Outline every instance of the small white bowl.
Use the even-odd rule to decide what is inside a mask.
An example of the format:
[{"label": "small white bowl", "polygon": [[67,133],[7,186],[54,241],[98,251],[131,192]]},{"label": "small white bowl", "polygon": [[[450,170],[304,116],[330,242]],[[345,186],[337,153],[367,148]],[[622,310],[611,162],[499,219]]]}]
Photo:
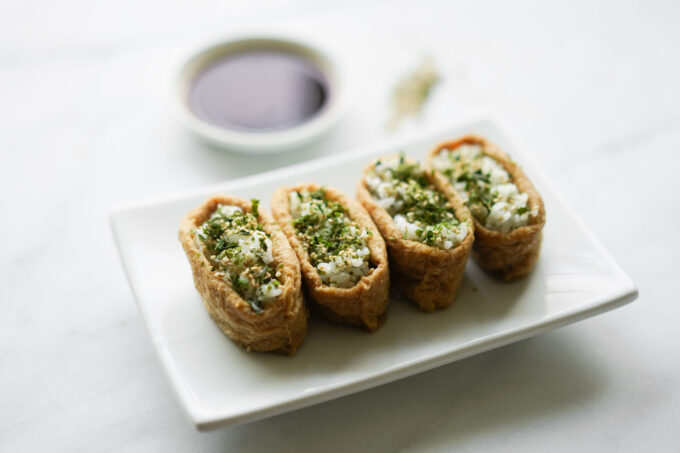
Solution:
[{"label": "small white bowl", "polygon": [[[175,85],[177,110],[181,119],[188,128],[200,137],[220,147],[239,152],[262,153],[274,153],[293,149],[314,140],[330,130],[339,121],[346,111],[349,104],[348,81],[337,60],[315,46],[297,39],[278,36],[252,36],[223,41],[204,47],[188,58],[180,67]],[[213,63],[231,54],[246,50],[276,50],[292,53],[307,61],[323,73],[327,82],[328,98],[324,107],[313,117],[301,124],[281,130],[267,131],[243,131],[224,128],[209,123],[199,117],[191,108],[188,101],[191,88],[195,78]]]}]

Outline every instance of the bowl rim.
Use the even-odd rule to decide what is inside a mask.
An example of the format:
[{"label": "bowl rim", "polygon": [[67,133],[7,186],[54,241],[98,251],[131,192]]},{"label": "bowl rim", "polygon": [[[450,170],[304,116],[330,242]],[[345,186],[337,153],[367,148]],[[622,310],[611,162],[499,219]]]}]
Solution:
[{"label": "bowl rim", "polygon": [[[180,119],[189,130],[201,138],[222,148],[242,152],[273,153],[285,151],[304,144],[329,131],[344,115],[349,105],[349,86],[348,79],[337,57],[328,50],[301,38],[280,34],[246,34],[235,37],[219,39],[200,46],[183,59],[177,72],[174,83],[175,110]],[[251,49],[277,50],[295,54],[310,63],[324,75],[329,88],[329,99],[325,107],[310,119],[298,125],[286,129],[269,131],[247,131],[223,128],[205,121],[195,114],[188,103],[188,95],[193,81],[198,74],[211,64],[227,55]]]}]

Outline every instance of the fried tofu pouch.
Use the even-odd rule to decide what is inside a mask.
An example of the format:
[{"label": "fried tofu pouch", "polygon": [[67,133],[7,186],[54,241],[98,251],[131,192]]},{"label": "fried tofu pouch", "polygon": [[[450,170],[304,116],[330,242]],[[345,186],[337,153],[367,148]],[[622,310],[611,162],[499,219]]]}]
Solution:
[{"label": "fried tofu pouch", "polygon": [[[537,208],[537,216],[531,216],[528,225],[516,228],[508,233],[503,233],[485,227],[473,216],[475,227],[475,240],[473,246],[473,258],[484,269],[497,276],[507,283],[527,275],[533,269],[538,259],[542,238],[542,230],[546,220],[545,211],[543,200],[534,186],[518,164],[497,146],[482,137],[471,135],[467,135],[456,140],[438,144],[429,154],[426,163],[428,170],[432,171],[433,167],[432,159],[440,152],[445,149],[452,150],[463,144],[476,144],[482,146],[482,152],[496,161],[511,175],[512,181],[522,193],[528,194],[528,204],[530,209]],[[443,179],[451,186],[451,190],[455,190],[448,180],[442,175]]]},{"label": "fried tofu pouch", "polygon": [[290,211],[290,192],[314,192],[322,187],[311,182],[290,187],[281,187],[275,193],[271,202],[272,214],[287,237],[300,262],[304,287],[310,307],[332,322],[360,327],[369,332],[373,332],[380,328],[386,320],[389,297],[390,278],[387,255],[384,242],[371,218],[357,202],[347,196],[340,190],[324,186],[326,200],[339,202],[345,209],[349,218],[370,231],[373,235],[367,238],[367,246],[370,251],[371,274],[363,276],[352,288],[339,288],[324,284],[312,262],[308,253],[293,224],[293,218]]},{"label": "fried tofu pouch", "polygon": [[399,292],[417,304],[421,310],[429,312],[452,305],[463,278],[465,267],[470,254],[474,233],[470,213],[459,196],[441,175],[425,172],[425,177],[438,190],[443,193],[453,206],[456,218],[462,222],[469,221],[470,229],[464,240],[453,248],[446,250],[430,246],[420,242],[404,239],[389,213],[376,203],[365,182],[365,177],[373,170],[374,162],[364,168],[362,177],[357,186],[357,199],[369,213],[379,230],[386,243],[388,252],[393,284]]},{"label": "fried tofu pouch", "polygon": [[299,263],[286,238],[272,219],[262,208],[258,209],[258,222],[271,237],[274,262],[279,268],[282,293],[273,301],[265,306],[262,313],[255,312],[247,301],[242,298],[224,279],[215,276],[210,262],[198,248],[194,239],[194,231],[207,221],[220,204],[238,206],[245,212],[251,212],[251,202],[230,195],[213,195],[198,207],[192,210],[179,222],[179,239],[192,268],[194,283],[209,313],[222,331],[238,345],[250,350],[264,352],[270,351],[291,355],[295,353],[305,338],[307,330],[307,310],[304,304]]}]

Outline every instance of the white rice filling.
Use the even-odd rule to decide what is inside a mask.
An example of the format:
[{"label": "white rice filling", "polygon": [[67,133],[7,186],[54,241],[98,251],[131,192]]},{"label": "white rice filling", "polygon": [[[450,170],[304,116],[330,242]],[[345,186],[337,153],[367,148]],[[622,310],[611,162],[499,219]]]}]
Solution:
[{"label": "white rice filling", "polygon": [[[339,254],[327,256],[325,260],[318,262],[315,266],[322,281],[326,285],[341,288],[352,288],[363,277],[370,273],[369,261],[370,253],[366,243],[368,236],[368,231],[351,224],[348,228],[350,235],[361,238],[360,245],[351,244],[348,248],[341,250]],[[321,200],[313,199],[303,200],[308,196],[308,192],[291,192],[289,197],[291,214],[294,220],[315,213],[323,216],[325,203]],[[331,218],[324,221],[333,221],[352,222],[347,216]]]},{"label": "white rice filling", "polygon": [[[242,259],[237,263],[232,263],[224,268],[226,282],[233,275],[238,276],[242,281],[247,282],[246,277],[239,276],[248,268],[259,264],[258,257],[268,266],[273,260],[273,243],[263,230],[247,230],[241,229],[245,234],[238,232],[223,237],[229,242],[236,242],[239,250],[239,255]],[[278,297],[283,292],[279,286],[271,281],[256,287],[250,286],[243,295],[246,299],[250,298],[264,303],[269,302]],[[219,205],[216,211],[228,217],[242,211],[240,207],[231,205]],[[205,246],[198,236],[203,233],[204,224],[196,230],[194,241],[198,249],[205,252]]]},{"label": "white rice filling", "polygon": [[[476,144],[462,144],[453,150],[443,149],[432,160],[434,168],[447,176],[475,216],[485,227],[503,233],[507,233],[518,227],[525,226],[529,223],[530,219],[538,214],[537,207],[529,211],[528,202],[528,194],[520,192],[516,185],[512,183],[509,173],[494,159],[483,154],[481,146]],[[474,172],[478,170],[487,176],[489,183],[478,182],[480,190],[487,190],[492,200],[490,210],[479,204],[470,203],[470,193],[467,189],[467,182],[457,180],[463,172]]]},{"label": "white rice filling", "polygon": [[366,176],[365,181],[369,188],[376,203],[384,209],[393,217],[395,225],[404,239],[420,241],[431,231],[435,233],[435,245],[442,249],[451,249],[464,240],[470,230],[467,222],[460,222],[456,225],[439,226],[425,225],[419,222],[409,222],[402,212],[404,205],[403,199],[410,197],[411,187],[393,177],[393,172],[399,164],[399,157],[395,156],[388,159],[381,159],[374,167],[372,173]]}]

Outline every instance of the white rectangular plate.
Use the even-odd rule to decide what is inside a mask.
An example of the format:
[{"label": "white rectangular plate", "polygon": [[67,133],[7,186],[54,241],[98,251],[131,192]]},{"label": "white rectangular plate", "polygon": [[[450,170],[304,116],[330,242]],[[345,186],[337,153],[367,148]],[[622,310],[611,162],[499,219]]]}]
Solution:
[{"label": "white rectangular plate", "polygon": [[[478,122],[461,127],[449,127],[408,140],[380,145],[226,183],[167,200],[141,204],[117,210],[111,216],[112,228],[128,279],[156,347],[160,361],[190,418],[201,428],[250,421],[314,404],[399,379],[607,311],[634,300],[638,294],[634,284],[566,205],[555,194],[545,180],[491,122]],[[408,156],[421,160],[438,141],[454,138],[466,133],[478,133],[497,143],[521,164],[544,198],[547,214],[541,257],[533,273],[518,283],[505,284],[490,278],[470,262],[457,300],[451,308],[433,313],[422,313],[407,301],[393,296],[384,328],[373,334],[336,326],[312,317],[306,341],[293,358],[271,354],[248,353],[234,345],[211,320],[193,286],[191,271],[177,238],[178,220],[211,193],[228,193],[247,198],[261,198],[264,208],[278,186],[310,181],[340,188],[351,195],[363,168],[372,157],[404,150]]]}]

